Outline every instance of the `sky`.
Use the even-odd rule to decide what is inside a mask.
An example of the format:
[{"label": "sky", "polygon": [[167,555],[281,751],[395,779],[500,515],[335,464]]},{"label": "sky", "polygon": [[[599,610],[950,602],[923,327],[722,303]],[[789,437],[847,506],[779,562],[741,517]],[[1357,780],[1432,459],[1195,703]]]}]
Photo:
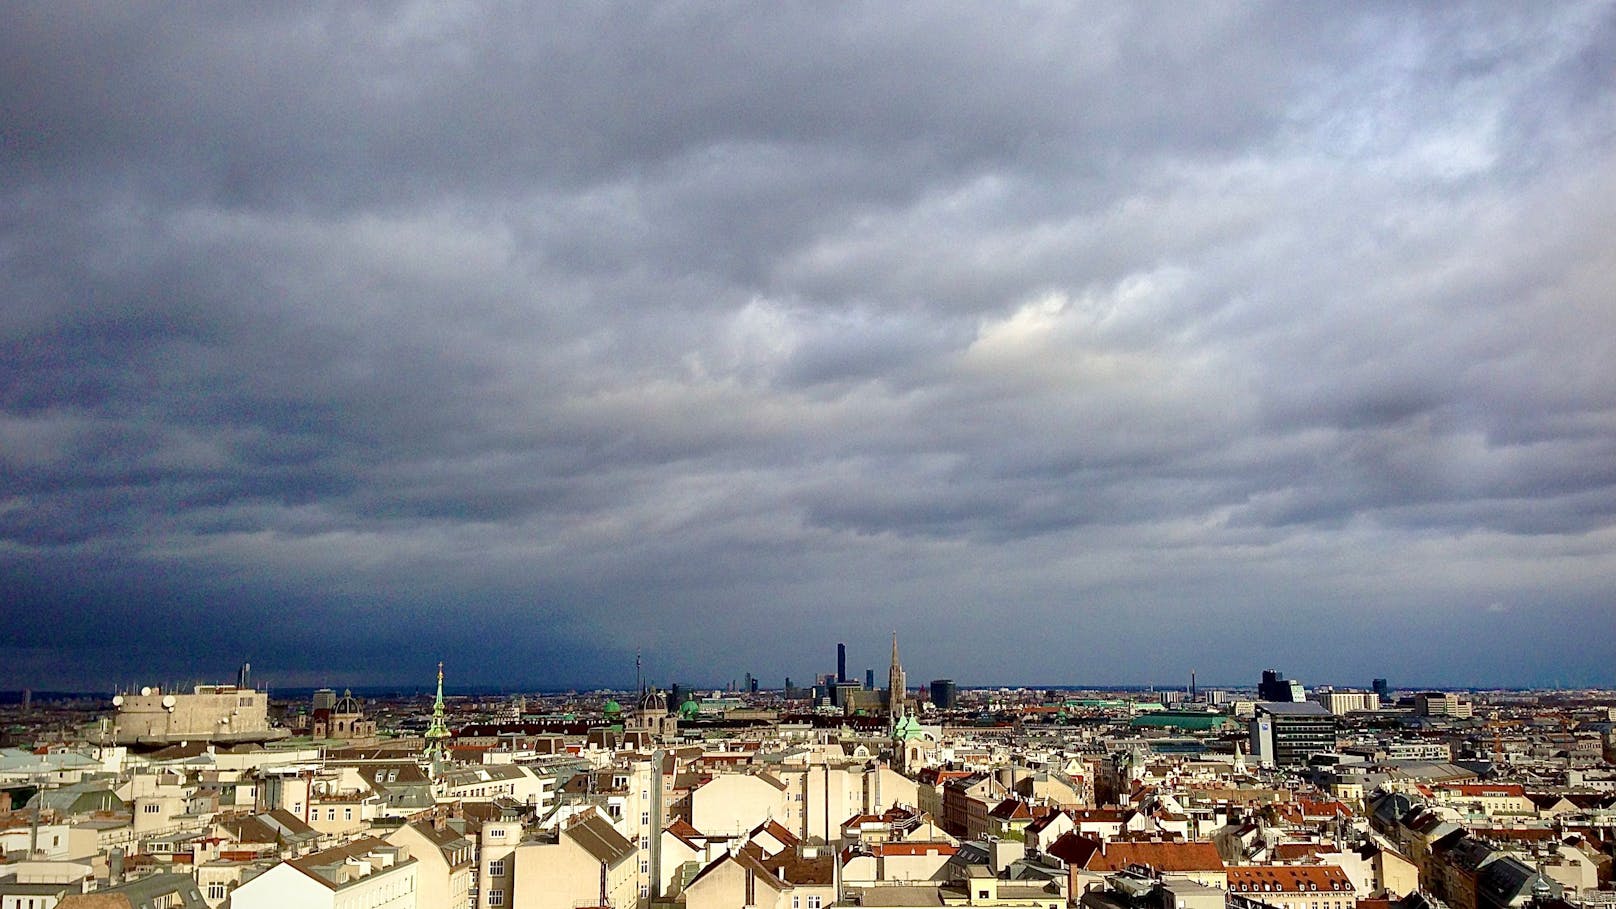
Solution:
[{"label": "sky", "polygon": [[0,5],[0,688],[91,688],[230,678],[244,659],[268,685],[429,684],[440,658],[452,684],[633,685],[636,649],[651,682],[804,681],[835,668],[835,643],[882,679],[894,629],[912,682],[948,676],[964,684],[1252,684],[1265,667],[1312,684],[1616,686],[1616,3],[1479,3],[486,4],[482,2],[102,4],[52,1]]}]

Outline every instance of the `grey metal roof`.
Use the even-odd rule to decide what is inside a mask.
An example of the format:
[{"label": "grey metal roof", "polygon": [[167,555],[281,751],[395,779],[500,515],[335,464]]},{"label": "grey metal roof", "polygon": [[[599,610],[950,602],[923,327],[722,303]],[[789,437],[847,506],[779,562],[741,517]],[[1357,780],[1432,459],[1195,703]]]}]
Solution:
[{"label": "grey metal roof", "polygon": [[1264,701],[1257,704],[1259,710],[1275,716],[1334,716],[1329,710],[1322,705],[1312,701],[1294,702],[1276,702]]}]

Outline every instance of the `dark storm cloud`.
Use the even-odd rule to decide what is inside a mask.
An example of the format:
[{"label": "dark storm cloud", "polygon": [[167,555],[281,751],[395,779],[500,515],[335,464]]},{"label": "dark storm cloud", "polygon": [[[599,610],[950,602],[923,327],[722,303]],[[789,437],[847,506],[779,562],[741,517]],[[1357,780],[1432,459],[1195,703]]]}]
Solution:
[{"label": "dark storm cloud", "polygon": [[[664,674],[720,681],[743,671],[808,678],[819,665],[802,647],[902,629],[913,671],[984,681],[1138,680],[1189,663],[1236,682],[1282,643],[1315,678],[1607,682],[1616,508],[1616,152],[1616,8],[1593,3],[1415,8],[1161,5],[732,8],[685,4],[497,9],[475,4],[127,6],[13,5],[0,41],[0,560],[10,623],[0,635],[1,684],[109,684],[135,674],[220,674],[239,656],[297,679],[401,680],[446,657],[471,681],[622,682],[635,646]],[[1505,640],[1532,642],[1532,659],[1478,661],[1474,654]],[[1530,636],[1548,618],[1599,632],[1563,642]]]}]

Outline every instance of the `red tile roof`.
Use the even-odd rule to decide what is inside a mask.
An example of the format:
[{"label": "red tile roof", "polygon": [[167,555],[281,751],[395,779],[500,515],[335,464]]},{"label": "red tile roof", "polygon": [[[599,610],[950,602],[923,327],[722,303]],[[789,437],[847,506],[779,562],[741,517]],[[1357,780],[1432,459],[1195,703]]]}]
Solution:
[{"label": "red tile roof", "polygon": [[1049,853],[1076,868],[1109,873],[1123,870],[1130,865],[1143,865],[1162,872],[1221,871],[1225,866],[1214,845],[1208,842],[1115,842],[1107,844],[1075,833],[1067,833],[1050,846]]},{"label": "red tile roof", "polygon": [[1346,892],[1355,889],[1344,870],[1334,865],[1321,864],[1317,865],[1281,865],[1235,866],[1226,868],[1230,893],[1264,892],[1293,893],[1320,891]]}]

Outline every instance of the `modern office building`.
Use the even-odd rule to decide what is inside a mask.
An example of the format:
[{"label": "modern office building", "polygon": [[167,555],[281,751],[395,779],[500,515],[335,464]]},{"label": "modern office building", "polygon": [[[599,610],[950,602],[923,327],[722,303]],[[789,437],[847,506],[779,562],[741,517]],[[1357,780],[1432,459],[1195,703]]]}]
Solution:
[{"label": "modern office building", "polygon": [[933,705],[938,709],[943,710],[952,709],[957,705],[958,699],[956,683],[951,679],[938,679],[930,682],[930,694]]},{"label": "modern office building", "polygon": [[1415,713],[1420,716],[1447,716],[1459,718],[1469,718],[1473,716],[1473,709],[1470,701],[1463,699],[1459,695],[1447,692],[1423,692],[1415,695]]},{"label": "modern office building", "polygon": [[1319,703],[1304,702],[1259,702],[1255,708],[1255,715],[1250,724],[1250,746],[1253,757],[1265,767],[1303,766],[1311,755],[1336,751],[1336,716]]},{"label": "modern office building", "polygon": [[1344,715],[1348,713],[1376,711],[1380,706],[1380,698],[1372,692],[1318,691],[1314,693],[1313,700],[1322,705],[1333,714]]},{"label": "modern office building", "polygon": [[1258,688],[1258,699],[1262,701],[1293,703],[1306,701],[1305,690],[1300,682],[1281,677],[1277,670],[1264,670]]}]

